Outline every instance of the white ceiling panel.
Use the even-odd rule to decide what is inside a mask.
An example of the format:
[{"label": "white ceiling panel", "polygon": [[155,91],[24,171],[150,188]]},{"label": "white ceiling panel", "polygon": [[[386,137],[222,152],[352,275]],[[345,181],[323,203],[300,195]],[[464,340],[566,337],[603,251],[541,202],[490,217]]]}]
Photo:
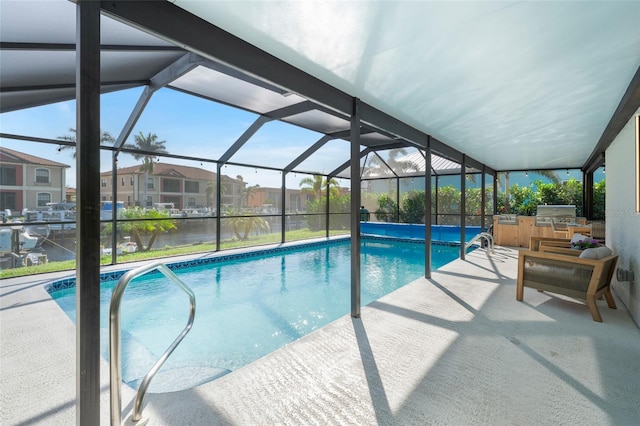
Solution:
[{"label": "white ceiling panel", "polygon": [[[145,84],[162,72],[161,83],[261,114],[304,102],[303,94],[324,107],[291,115],[285,120],[320,132],[342,130],[349,122],[326,112],[331,109],[347,117],[352,96],[360,99],[365,105],[413,127],[414,133],[385,118],[375,123],[364,119],[363,125],[382,130],[380,134],[363,135],[362,142],[368,146],[386,146],[386,139],[424,143],[427,134],[436,138],[443,155],[458,159],[464,154],[477,164],[483,163],[493,170],[559,169],[580,167],[597,152],[603,134],[612,139],[611,121],[625,93],[632,93],[624,109],[636,111],[640,102],[640,1],[538,2],[324,1],[238,1],[234,2],[177,0],[170,2],[103,2],[106,15],[101,19],[103,91]],[[0,1],[0,89],[2,112],[72,98],[75,79],[75,3],[67,0],[13,1]],[[189,50],[201,55],[194,70],[181,70],[174,62]],[[179,9],[180,7],[264,51],[249,48]],[[111,18],[126,10],[119,21]],[[174,46],[163,40],[177,40]]]},{"label": "white ceiling panel", "polygon": [[177,5],[316,77],[350,94],[498,170],[515,169],[580,167],[591,154],[640,64],[640,2],[479,2],[268,1],[215,2],[176,0]]}]

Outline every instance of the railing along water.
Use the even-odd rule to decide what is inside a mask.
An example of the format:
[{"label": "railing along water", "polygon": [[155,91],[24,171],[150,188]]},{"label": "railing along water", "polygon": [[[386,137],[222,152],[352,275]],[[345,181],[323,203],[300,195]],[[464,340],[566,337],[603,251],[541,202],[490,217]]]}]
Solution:
[{"label": "railing along water", "polygon": [[193,324],[195,316],[195,296],[191,289],[183,282],[165,265],[161,263],[152,263],[129,271],[120,278],[113,292],[110,305],[110,323],[109,327],[110,341],[110,372],[111,426],[121,425],[121,345],[120,324],[120,303],[125,290],[130,281],[153,270],[157,270],[186,292],[190,300],[190,308],[188,321],[186,326],[144,377],[138,389],[134,402],[131,421],[138,426],[146,425],[148,419],[142,417],[142,403],[149,384],[157,372],[190,330]]}]

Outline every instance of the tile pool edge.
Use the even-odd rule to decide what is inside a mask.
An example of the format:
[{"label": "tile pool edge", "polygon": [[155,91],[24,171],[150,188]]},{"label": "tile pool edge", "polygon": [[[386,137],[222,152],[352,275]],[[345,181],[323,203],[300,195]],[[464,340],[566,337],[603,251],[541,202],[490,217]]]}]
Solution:
[{"label": "tile pool edge", "polygon": [[[217,252],[202,258],[193,259],[173,262],[166,262],[165,265],[173,271],[192,267],[212,264],[232,260],[255,257],[312,247],[317,247],[335,244],[351,239],[349,236],[340,236],[320,241],[302,242],[293,242],[281,244],[275,247],[260,249],[254,249],[257,247],[250,247],[255,250],[233,253],[223,253]],[[44,285],[44,289],[51,295],[58,291],[75,287],[76,283],[76,276],[56,280]],[[404,238],[384,236],[369,234],[362,234],[362,240],[381,241],[394,240],[392,241],[419,244],[424,244],[425,239],[411,238]],[[126,269],[100,273],[100,283],[116,280],[133,268],[126,268],[126,264],[122,264]],[[432,241],[432,244],[452,246],[460,246],[459,242],[437,241]],[[153,271],[150,273],[155,273],[158,271]]]}]

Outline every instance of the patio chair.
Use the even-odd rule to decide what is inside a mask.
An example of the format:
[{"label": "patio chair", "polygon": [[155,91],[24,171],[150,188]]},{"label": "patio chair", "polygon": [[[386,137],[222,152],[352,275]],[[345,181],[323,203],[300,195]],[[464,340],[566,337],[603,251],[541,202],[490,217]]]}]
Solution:
[{"label": "patio chair", "polygon": [[[543,237],[531,237],[530,246],[530,250],[550,253],[563,254],[576,257],[580,256],[582,254],[582,250],[577,250],[572,248],[572,243],[585,239],[587,236],[577,233],[570,239],[549,238]],[[534,241],[535,238],[538,241]]]},{"label": "patio chair", "polygon": [[619,255],[614,254],[606,247],[583,250],[578,257],[564,254],[526,250],[519,251],[516,300],[523,301],[524,287],[533,288],[541,292],[546,291],[585,300],[594,321],[603,322],[595,300],[604,296],[609,308],[617,309],[610,288],[610,284]]},{"label": "patio chair", "polygon": [[600,241],[603,242],[605,241],[605,222],[592,222],[591,224],[590,222],[591,230],[591,237]]},{"label": "patio chair", "polygon": [[558,228],[556,225],[555,220],[551,220],[551,226],[554,238],[569,238],[569,230],[566,228]]},{"label": "patio chair", "polygon": [[529,243],[529,250],[536,251],[540,251],[541,246],[550,247],[555,247],[570,248],[571,239],[565,238],[543,237],[531,236]]}]

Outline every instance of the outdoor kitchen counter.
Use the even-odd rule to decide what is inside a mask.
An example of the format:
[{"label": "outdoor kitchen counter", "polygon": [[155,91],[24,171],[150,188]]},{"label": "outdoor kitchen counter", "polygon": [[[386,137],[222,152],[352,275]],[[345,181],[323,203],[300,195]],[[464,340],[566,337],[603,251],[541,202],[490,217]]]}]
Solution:
[{"label": "outdoor kitchen counter", "polygon": [[[532,216],[502,215],[494,215],[493,230],[494,243],[498,245],[513,247],[529,247],[529,241],[532,236],[552,238],[553,234],[550,224],[536,225],[536,217]],[[585,218],[576,218],[576,223],[583,225],[587,224]]]}]

